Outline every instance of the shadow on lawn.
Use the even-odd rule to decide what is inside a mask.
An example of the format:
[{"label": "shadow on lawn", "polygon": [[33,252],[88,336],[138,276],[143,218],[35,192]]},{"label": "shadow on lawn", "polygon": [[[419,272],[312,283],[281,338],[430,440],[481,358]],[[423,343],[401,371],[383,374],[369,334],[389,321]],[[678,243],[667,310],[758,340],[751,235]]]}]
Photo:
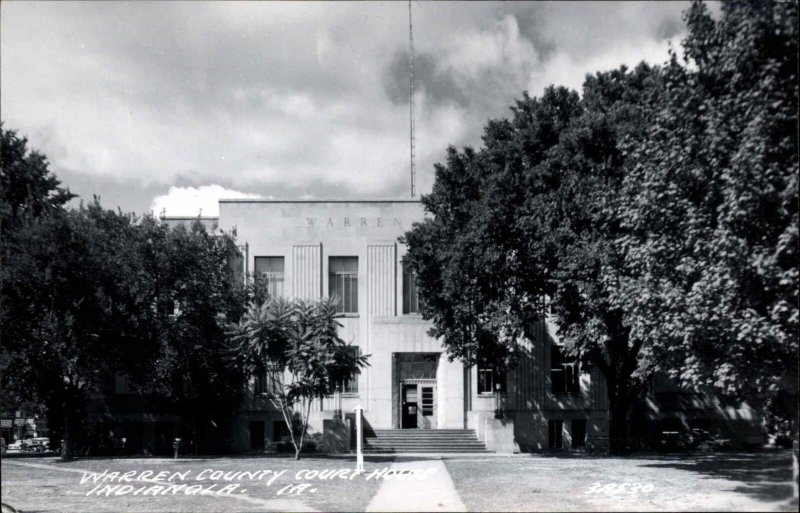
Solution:
[{"label": "shadow on lawn", "polygon": [[716,453],[706,454],[690,453],[652,456],[657,462],[641,465],[646,467],[673,468],[701,474],[714,478],[725,479],[738,482],[733,491],[744,494],[765,502],[785,501],[792,498],[792,458],[791,451],[767,451],[756,453]]}]

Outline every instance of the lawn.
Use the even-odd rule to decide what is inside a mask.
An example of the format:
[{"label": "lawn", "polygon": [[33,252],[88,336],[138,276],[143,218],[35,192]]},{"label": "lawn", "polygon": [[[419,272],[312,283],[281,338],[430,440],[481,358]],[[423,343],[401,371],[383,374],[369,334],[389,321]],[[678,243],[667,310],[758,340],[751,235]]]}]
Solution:
[{"label": "lawn", "polygon": [[[354,461],[346,459],[308,458],[297,462],[290,458],[272,457],[268,458],[149,459],[85,459],[64,463],[54,458],[4,459],[2,463],[2,501],[22,511],[160,512],[275,511],[363,511],[381,482],[358,476],[349,480],[348,470],[354,468]],[[344,476],[326,480],[295,478],[299,470],[340,470]],[[310,483],[300,494],[278,493],[286,485]],[[90,478],[81,484],[86,472],[100,472],[107,471],[105,484],[100,477],[96,483]],[[108,496],[104,493],[86,494],[102,484],[118,487]],[[368,472],[390,465],[390,461],[372,462],[367,460],[365,467]],[[186,495],[187,487],[202,485],[208,495]],[[126,485],[134,489],[146,489],[137,495],[131,491],[123,495],[114,495]],[[224,485],[239,484],[231,493],[219,493]],[[169,484],[186,484],[174,494],[166,488]],[[168,483],[153,481],[160,472],[164,472],[159,479],[165,481],[173,477]],[[142,480],[135,480],[144,471],[152,471]],[[151,486],[165,486],[164,490],[145,490]],[[120,481],[127,472],[131,481]],[[276,478],[274,472],[287,471]],[[234,474],[247,471],[252,474]],[[109,472],[118,472],[116,477]]]},{"label": "lawn", "polygon": [[623,458],[537,455],[479,461],[462,459],[446,460],[445,464],[467,509],[471,511],[676,511],[797,511],[797,500],[791,502],[791,452],[781,452],[635,456]]},{"label": "lawn", "polygon": [[[225,458],[190,459],[83,459],[63,464],[55,458],[2,459],[2,500],[23,511],[146,512],[364,511],[382,482],[364,479],[364,475],[349,479],[355,462],[349,458],[310,457],[299,462],[283,457]],[[787,451],[758,453],[739,453],[637,456],[622,458],[569,455],[461,456],[444,460],[461,500],[469,511],[675,511],[753,511],[797,511],[797,501],[791,502],[791,454]],[[131,486],[131,490],[162,486],[151,495],[128,493],[121,495],[97,493],[86,495],[97,486]],[[305,480],[301,470],[341,472],[341,478]],[[170,494],[168,485],[204,486],[210,495],[185,495],[186,488]],[[366,458],[367,474],[391,465],[392,458]],[[311,485],[297,494],[279,493],[285,486],[307,483]],[[87,473],[109,471],[95,482]],[[237,484],[229,493],[219,493],[220,487]],[[397,461],[420,458],[398,457]],[[125,472],[133,481],[124,481]]]}]

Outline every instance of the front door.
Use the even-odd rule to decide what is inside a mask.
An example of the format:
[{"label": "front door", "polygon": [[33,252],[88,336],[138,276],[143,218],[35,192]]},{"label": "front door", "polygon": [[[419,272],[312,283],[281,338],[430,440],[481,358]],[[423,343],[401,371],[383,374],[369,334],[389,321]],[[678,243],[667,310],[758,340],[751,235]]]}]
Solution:
[{"label": "front door", "polygon": [[417,384],[410,385],[402,385],[402,408],[401,427],[404,429],[417,428],[418,408],[418,401]]}]

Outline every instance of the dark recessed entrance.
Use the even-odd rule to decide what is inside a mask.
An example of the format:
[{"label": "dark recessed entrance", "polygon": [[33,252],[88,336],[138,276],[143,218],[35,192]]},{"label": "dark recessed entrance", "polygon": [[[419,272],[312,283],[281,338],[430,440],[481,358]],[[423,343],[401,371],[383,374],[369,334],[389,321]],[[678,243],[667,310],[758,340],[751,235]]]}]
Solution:
[{"label": "dark recessed entrance", "polygon": [[394,426],[405,429],[431,429],[436,427],[436,375],[440,353],[393,353],[393,359],[392,378],[394,403],[393,422]]}]

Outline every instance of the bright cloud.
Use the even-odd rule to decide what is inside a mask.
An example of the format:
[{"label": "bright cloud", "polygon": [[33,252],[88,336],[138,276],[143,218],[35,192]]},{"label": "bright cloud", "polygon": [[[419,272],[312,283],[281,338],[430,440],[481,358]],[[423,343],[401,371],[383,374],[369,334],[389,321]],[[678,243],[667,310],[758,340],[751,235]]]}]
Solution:
[{"label": "bright cloud", "polygon": [[219,210],[218,201],[222,199],[258,198],[258,195],[225,188],[219,185],[214,184],[197,187],[171,187],[166,194],[155,197],[152,202],[150,210],[156,215],[177,216],[219,216]]}]

